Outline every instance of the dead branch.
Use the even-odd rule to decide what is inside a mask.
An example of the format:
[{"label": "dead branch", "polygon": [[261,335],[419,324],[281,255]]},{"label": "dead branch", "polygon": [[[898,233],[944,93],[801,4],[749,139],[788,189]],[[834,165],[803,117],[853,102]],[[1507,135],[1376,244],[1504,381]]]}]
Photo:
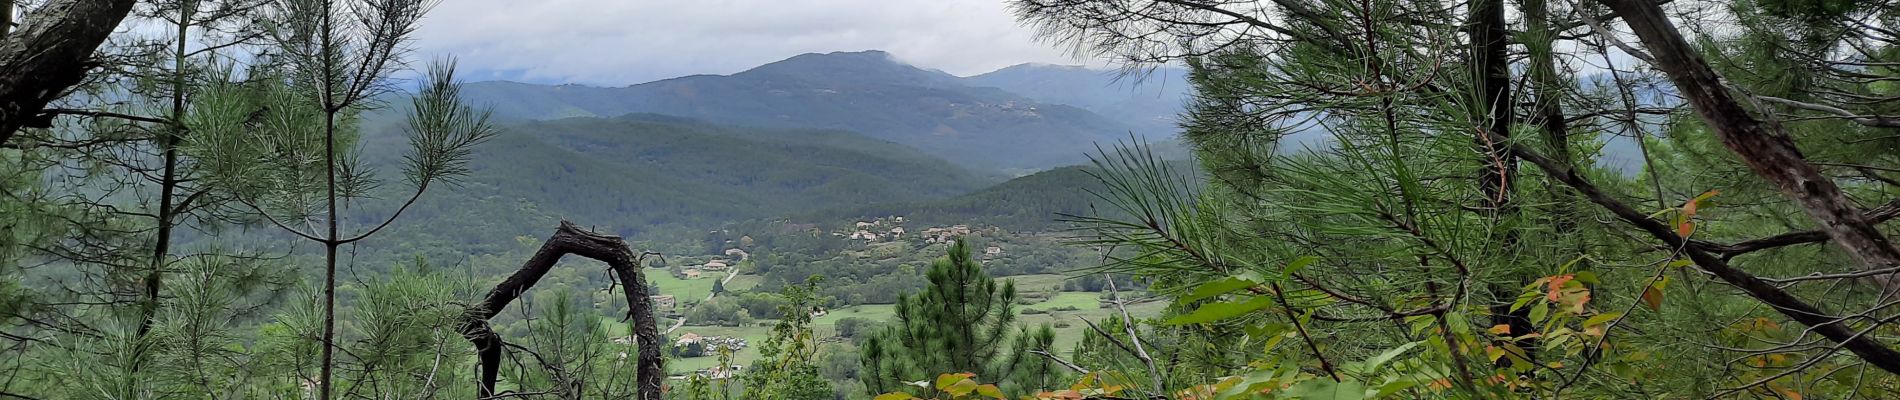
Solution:
[{"label": "dead branch", "polygon": [[607,263],[624,289],[638,347],[638,359],[636,369],[639,400],[662,400],[661,389],[665,376],[659,336],[645,279],[638,258],[619,237],[586,231],[567,221],[562,221],[556,231],[522,267],[490,291],[480,304],[470,308],[464,316],[461,331],[476,347],[481,374],[477,398],[496,398],[495,388],[503,349],[506,345],[487,322],[534,285],[565,255],[572,254]]}]

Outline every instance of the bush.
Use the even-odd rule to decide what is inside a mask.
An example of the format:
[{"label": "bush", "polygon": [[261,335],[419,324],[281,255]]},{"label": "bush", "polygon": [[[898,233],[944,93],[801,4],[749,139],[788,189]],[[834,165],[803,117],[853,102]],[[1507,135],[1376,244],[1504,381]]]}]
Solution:
[{"label": "bush", "polygon": [[878,322],[866,318],[856,317],[847,317],[837,320],[834,324],[838,336],[848,338],[855,338],[864,334],[870,333]]},{"label": "bush", "polygon": [[688,323],[704,325],[733,326],[742,326],[751,321],[751,317],[745,313],[744,309],[734,300],[727,297],[717,297],[693,308],[687,315]]}]

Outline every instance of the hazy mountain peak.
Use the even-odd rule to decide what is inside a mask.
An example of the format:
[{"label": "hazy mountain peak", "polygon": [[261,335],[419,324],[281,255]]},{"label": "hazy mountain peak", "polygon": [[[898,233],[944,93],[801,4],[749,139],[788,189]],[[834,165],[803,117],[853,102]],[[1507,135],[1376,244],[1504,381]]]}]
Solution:
[{"label": "hazy mountain peak", "polygon": [[693,75],[622,87],[548,86],[508,83],[468,85],[462,94],[478,104],[493,105],[499,118],[528,120],[573,117],[612,117],[632,113],[660,114],[755,127],[846,130],[911,146],[963,166],[988,171],[1027,171],[1082,162],[1097,142],[1111,142],[1132,133],[1168,138],[1181,97],[1176,93],[1130,90],[1114,81],[1113,71],[1047,64],[1024,64],[1015,68],[1023,74],[990,74],[966,78],[912,65],[882,50],[801,54],[730,75]]},{"label": "hazy mountain peak", "polygon": [[976,75],[978,76],[1016,71],[1050,70],[1069,71],[1097,71],[1106,73],[1109,71],[1101,71],[1080,65],[1041,63],[1037,62],[1031,62],[1012,65],[982,74]]},{"label": "hazy mountain peak", "polygon": [[759,66],[732,76],[780,76],[826,82],[924,84],[932,85],[951,84],[958,78],[941,71],[921,68],[901,61],[889,53],[881,50],[866,50],[850,52],[807,53]]}]

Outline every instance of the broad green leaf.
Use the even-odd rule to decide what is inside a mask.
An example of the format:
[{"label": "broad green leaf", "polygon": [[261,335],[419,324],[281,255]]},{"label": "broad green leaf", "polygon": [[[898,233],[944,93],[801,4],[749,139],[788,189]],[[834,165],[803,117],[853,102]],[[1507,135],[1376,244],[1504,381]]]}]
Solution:
[{"label": "broad green leaf", "polygon": [[1519,297],[1513,303],[1511,307],[1511,312],[1516,312],[1532,302],[1542,297],[1542,293],[1535,291],[1528,291],[1519,295]]},{"label": "broad green leaf", "polygon": [[998,387],[992,384],[985,384],[983,385],[977,386],[975,392],[979,395],[997,399],[1005,399],[1006,397]]},{"label": "broad green leaf", "polygon": [[1365,385],[1357,381],[1334,382],[1325,378],[1305,381],[1287,388],[1284,393],[1290,397],[1305,399],[1350,400],[1361,400],[1366,398],[1367,392]]},{"label": "broad green leaf", "polygon": [[913,395],[901,392],[896,392],[892,393],[888,393],[877,396],[872,400],[905,400],[916,399]]},{"label": "broad green leaf", "polygon": [[1376,370],[1385,363],[1401,355],[1420,344],[1420,342],[1415,341],[1393,348],[1382,353],[1365,361],[1365,370],[1368,374]]},{"label": "broad green leaf", "polygon": [[1417,386],[1417,381],[1406,379],[1401,379],[1392,381],[1380,386],[1372,398],[1386,398],[1394,395],[1401,391]]},{"label": "broad green leaf", "polygon": [[1575,273],[1575,280],[1584,284],[1595,285],[1601,284],[1601,282],[1595,273],[1591,271],[1579,271]]},{"label": "broad green leaf", "polygon": [[1616,312],[1609,312],[1596,315],[1588,319],[1584,322],[1583,326],[1590,326],[1597,325],[1609,322],[1618,318],[1622,315],[1622,313]]},{"label": "broad green leaf", "polygon": [[1301,271],[1314,262],[1315,262],[1319,259],[1314,256],[1302,256],[1288,263],[1284,269],[1285,274],[1290,275],[1297,273]]},{"label": "broad green leaf", "polygon": [[978,388],[979,384],[973,380],[966,378],[955,382],[947,388],[941,388],[939,389],[957,396],[962,396],[970,394]]},{"label": "broad green leaf", "polygon": [[944,373],[935,379],[935,387],[941,390],[948,388],[959,382],[970,380],[971,374]]},{"label": "broad green leaf", "polygon": [[1217,296],[1256,285],[1259,283],[1236,277],[1229,277],[1204,283],[1187,294],[1177,299],[1176,303],[1185,304]]},{"label": "broad green leaf", "polygon": [[1271,298],[1264,296],[1257,296],[1243,302],[1217,302],[1203,305],[1191,313],[1173,318],[1166,322],[1171,325],[1180,325],[1211,322],[1233,318],[1243,315],[1271,306],[1274,302]]}]

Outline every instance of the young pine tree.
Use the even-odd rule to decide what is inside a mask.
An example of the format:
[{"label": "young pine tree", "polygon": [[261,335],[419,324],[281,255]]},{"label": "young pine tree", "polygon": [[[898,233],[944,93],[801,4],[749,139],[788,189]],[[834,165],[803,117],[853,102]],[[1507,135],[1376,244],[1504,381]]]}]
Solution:
[{"label": "young pine tree", "polygon": [[432,65],[412,101],[404,131],[409,143],[401,167],[409,191],[394,198],[404,199],[401,206],[388,215],[359,219],[345,214],[352,203],[379,195],[380,182],[352,149],[363,132],[358,132],[359,117],[381,105],[376,99],[393,91],[393,75],[405,69],[408,39],[432,2],[421,0],[294,0],[284,2],[269,33],[276,46],[251,74],[280,84],[259,94],[269,111],[197,135],[218,185],[232,189],[234,199],[294,236],[319,244],[324,248],[323,318],[318,338],[321,345],[317,382],[319,399],[332,399],[336,336],[336,276],[340,247],[359,242],[388,226],[432,186],[450,182],[464,174],[473,147],[495,134],[487,113],[473,110],[461,101],[451,62]]},{"label": "young pine tree", "polygon": [[816,294],[820,277],[812,276],[804,286],[788,286],[781,291],[786,300],[778,306],[782,316],[773,331],[773,336],[761,345],[762,358],[754,363],[747,375],[745,398],[800,400],[819,400],[831,398],[834,393],[830,382],[821,376],[816,362],[818,349],[816,338],[811,326],[811,311],[820,303]]},{"label": "young pine tree", "polygon": [[1010,392],[1033,390],[1046,385],[1055,373],[1048,360],[1031,354],[1029,350],[1046,350],[1053,339],[1053,330],[1046,325],[1032,334],[1025,326],[1014,330],[1016,292],[1013,280],[998,284],[973,257],[965,242],[959,239],[950,246],[947,255],[936,260],[926,275],[929,283],[923,292],[900,297],[896,308],[897,322],[880,334],[868,340],[862,351],[863,372],[860,376],[870,391],[878,393],[903,389],[906,382],[926,380],[943,373],[974,372],[979,380],[1000,382]]}]

